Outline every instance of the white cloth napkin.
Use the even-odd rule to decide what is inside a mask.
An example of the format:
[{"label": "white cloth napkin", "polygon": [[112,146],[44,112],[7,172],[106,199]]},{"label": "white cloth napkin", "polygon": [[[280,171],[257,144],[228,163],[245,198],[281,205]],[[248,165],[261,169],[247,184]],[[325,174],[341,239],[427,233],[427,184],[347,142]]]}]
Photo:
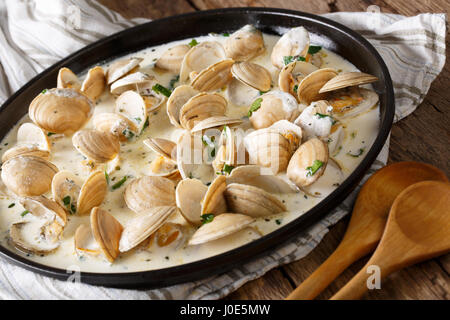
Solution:
[{"label": "white cloth napkin", "polygon": [[[58,1],[36,0],[8,0],[0,3],[0,105],[9,96],[42,70],[78,49],[105,36],[149,20],[143,19],[126,20],[116,13],[92,0],[72,0]],[[347,214],[356,195],[356,191],[321,221],[293,239],[281,245],[262,258],[256,259],[231,271],[195,282],[147,291],[114,289],[56,280],[42,276],[0,260],[0,299],[217,299],[223,297],[249,281],[261,276],[273,268],[305,257],[321,240],[328,231],[328,227],[334,224]],[[361,33],[377,48],[387,64],[394,82],[396,102],[396,121],[408,115],[421,103],[431,83],[440,72],[445,62],[445,14],[422,14],[412,17],[388,14],[366,13],[343,13],[323,15]],[[387,143],[364,179],[386,164],[389,149]]]}]

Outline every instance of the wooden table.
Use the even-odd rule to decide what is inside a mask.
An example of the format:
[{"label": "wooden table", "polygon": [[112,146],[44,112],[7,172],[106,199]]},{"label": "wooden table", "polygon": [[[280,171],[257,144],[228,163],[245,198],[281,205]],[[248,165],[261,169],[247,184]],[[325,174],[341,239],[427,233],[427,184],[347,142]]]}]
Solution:
[{"label": "wooden table", "polygon": [[[340,11],[365,11],[369,5],[378,5],[382,12],[402,14],[409,16],[427,12],[442,13],[450,13],[450,0],[316,0],[312,1],[288,0],[141,0],[100,0],[100,2],[128,18],[141,17],[156,19],[172,15],[195,11],[226,7],[249,6],[262,6],[292,9],[316,14]],[[414,113],[393,126],[391,140],[389,162],[408,160],[421,161],[432,164],[444,170],[450,177],[450,151],[449,147],[450,137],[449,131],[450,125],[450,66],[447,62],[442,72],[434,82],[424,101]],[[282,299],[313,272],[333,251],[337,246],[345,231],[348,221],[348,217],[334,226],[319,245],[305,259],[272,270],[262,277],[246,284],[226,299]],[[448,255],[413,266],[392,275],[382,282],[382,290],[374,290],[365,295],[365,299],[450,299],[450,253]],[[366,263],[365,259],[354,264],[347,270],[318,297],[321,299],[327,299],[346,283]],[[450,44],[447,36],[446,43],[446,51],[448,56]]]}]

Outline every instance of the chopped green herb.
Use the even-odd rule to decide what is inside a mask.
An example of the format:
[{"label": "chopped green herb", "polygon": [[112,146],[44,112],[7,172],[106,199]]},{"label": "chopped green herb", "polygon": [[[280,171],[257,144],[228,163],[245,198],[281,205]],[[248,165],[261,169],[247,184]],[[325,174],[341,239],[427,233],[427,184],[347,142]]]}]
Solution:
[{"label": "chopped green herb", "polygon": [[48,136],[50,137],[51,136],[55,134],[56,133],[50,132],[48,132],[47,135]]},{"label": "chopped green herb", "polygon": [[307,172],[306,176],[311,176],[315,174],[323,165],[323,162],[319,160],[314,160],[313,165],[306,168]]},{"label": "chopped green herb", "polygon": [[309,45],[308,53],[312,55],[320,51],[322,48],[321,46],[317,46],[311,45],[310,47]]},{"label": "chopped green herb", "polygon": [[205,134],[205,135],[202,136],[202,141],[204,145],[208,147],[209,154],[211,158],[214,158],[216,153],[216,146],[214,142],[215,140],[215,136],[211,136],[211,137]]},{"label": "chopped green herb", "polygon": [[112,190],[115,190],[119,188],[124,184],[128,177],[126,176],[124,176],[124,177],[112,186]]},{"label": "chopped green herb", "polygon": [[67,196],[62,199],[65,206],[68,206],[69,205],[71,201],[71,197],[69,196]]},{"label": "chopped green herb", "polygon": [[171,93],[172,93],[171,90],[170,90],[163,86],[157,83],[152,88],[152,90],[158,93],[160,93],[166,96],[166,97],[170,97]]},{"label": "chopped green herb", "polygon": [[227,37],[231,36],[230,35],[229,33],[222,33],[222,36]]},{"label": "chopped green herb", "polygon": [[357,131],[353,131],[351,134],[351,138],[354,139],[355,138],[357,133],[355,132]]},{"label": "chopped green herb", "polygon": [[352,157],[355,157],[356,158],[360,156],[364,153],[365,148],[361,148],[359,149],[357,154],[353,154],[349,152],[347,152],[347,156],[348,155]]},{"label": "chopped green herb", "polygon": [[71,197],[68,195],[62,199],[65,207],[68,209],[71,214],[74,214],[76,211],[76,207],[71,201]]},{"label": "chopped green herb", "polygon": [[292,62],[295,61],[306,61],[306,59],[304,57],[300,56],[284,56],[283,59],[284,64],[287,65]]},{"label": "chopped green herb", "polygon": [[191,48],[198,44],[198,41],[196,39],[192,39],[189,43],[189,45]]},{"label": "chopped green herb", "polygon": [[20,217],[23,217],[30,212],[27,210],[23,211],[20,215],[22,216]]},{"label": "chopped green herb", "polygon": [[47,91],[47,89],[45,89],[40,93],[45,94]]},{"label": "chopped green herb", "polygon": [[333,125],[337,122],[336,121],[332,116],[326,114],[316,113],[315,115],[319,118],[323,118],[328,117],[332,123]]},{"label": "chopped green herb", "polygon": [[8,207],[9,208],[11,208],[15,206],[15,203],[11,203]]},{"label": "chopped green herb", "polygon": [[221,175],[228,175],[232,172],[231,171],[236,167],[226,164],[225,163],[221,171],[216,172],[216,174]]},{"label": "chopped green herb", "polygon": [[297,83],[295,86],[294,84],[293,91],[297,93],[298,87]]},{"label": "chopped green herb", "polygon": [[258,110],[261,106],[261,104],[263,100],[262,98],[259,98],[255,100],[252,104],[248,113],[248,116],[251,117],[252,113]]},{"label": "chopped green herb", "polygon": [[201,220],[202,224],[204,224],[212,222],[214,219],[214,214],[205,214],[201,215]]},{"label": "chopped green herb", "polygon": [[281,219],[276,219],[275,221],[277,225],[280,225],[282,223]]},{"label": "chopped green herb", "polygon": [[76,206],[72,203],[70,206],[70,210],[72,214],[76,213]]},{"label": "chopped green herb", "polygon": [[149,119],[147,116],[146,122],[144,124],[142,131],[144,131],[149,125]]},{"label": "chopped green herb", "polygon": [[190,179],[193,179],[193,175],[191,171],[188,176],[189,176]]},{"label": "chopped green herb", "polygon": [[132,139],[135,135],[132,131],[127,128],[128,129],[124,129],[122,132],[122,133],[128,140]]},{"label": "chopped green herb", "polygon": [[175,86],[175,83],[179,81],[179,75],[177,75],[177,76],[171,79],[169,83],[169,90],[173,90]]},{"label": "chopped green herb", "polygon": [[105,170],[104,174],[105,172],[105,179],[106,179],[108,186],[110,182],[110,178],[109,175]]},{"label": "chopped green herb", "polygon": [[135,117],[134,119],[139,123],[143,120],[139,117]]}]

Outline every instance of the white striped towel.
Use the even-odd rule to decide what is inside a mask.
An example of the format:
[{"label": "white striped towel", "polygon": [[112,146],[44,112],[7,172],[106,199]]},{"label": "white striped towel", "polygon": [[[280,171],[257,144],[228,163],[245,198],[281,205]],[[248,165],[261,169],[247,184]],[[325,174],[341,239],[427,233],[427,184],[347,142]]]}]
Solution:
[{"label": "white striped towel", "polygon": [[[143,19],[126,20],[116,13],[92,0],[72,0],[58,1],[36,0],[8,0],[0,2],[0,105],[9,96],[42,70],[78,49],[105,36],[149,20]],[[177,285],[170,287],[146,291],[114,289],[60,281],[38,275],[0,259],[0,299],[217,299],[223,297],[249,281],[261,276],[273,268],[305,257],[321,240],[328,231],[328,227],[334,224],[347,214],[356,194],[356,191],[336,209],[320,222],[290,241],[281,245],[263,257],[250,262],[229,272],[195,282]],[[389,14],[363,13],[334,13],[323,15],[361,33],[374,45],[383,57],[390,71],[395,85],[396,107],[396,120],[403,118],[412,112],[422,101],[428,90],[431,83],[440,72],[445,62],[445,14],[423,14],[413,17],[407,17]],[[387,163],[388,143],[386,144],[364,180],[372,173]],[[79,19],[71,20],[75,8],[81,9]],[[67,27],[68,24],[78,24],[76,32]]]}]

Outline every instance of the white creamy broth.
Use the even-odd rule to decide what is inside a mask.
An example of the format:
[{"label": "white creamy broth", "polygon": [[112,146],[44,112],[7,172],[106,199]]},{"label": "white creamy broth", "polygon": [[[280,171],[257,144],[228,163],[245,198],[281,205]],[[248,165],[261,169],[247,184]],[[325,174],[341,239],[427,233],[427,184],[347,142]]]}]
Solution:
[{"label": "white creamy broth", "polygon": [[[321,193],[321,198],[309,196],[302,192],[291,194],[281,194],[275,195],[284,202],[288,211],[277,215],[258,219],[248,228],[232,235],[209,243],[195,246],[182,245],[177,248],[161,248],[154,246],[148,250],[135,250],[120,254],[114,263],[110,263],[102,256],[79,255],[74,251],[74,232],[81,223],[89,225],[89,216],[68,215],[68,222],[63,233],[60,247],[54,252],[44,256],[25,254],[28,259],[50,266],[65,269],[76,265],[81,271],[100,272],[131,272],[164,268],[203,259],[237,247],[273,231],[300,216],[318,203],[336,187],[336,176],[328,166],[325,174],[311,187],[311,192]],[[119,181],[123,176],[140,177],[147,174],[150,162],[158,156],[141,142],[148,137],[166,138],[175,142],[182,131],[171,125],[168,119],[165,104],[151,113],[149,119],[149,126],[142,135],[128,142],[121,142],[120,159],[120,169],[111,174],[110,178],[114,181]],[[347,131],[340,149],[333,157],[342,169],[342,178],[345,179],[361,161],[375,139],[379,121],[379,108],[374,108],[354,118],[345,119],[341,121]],[[50,137],[52,144],[51,160],[60,170],[69,170],[83,180],[90,174],[83,163],[84,157],[74,149],[71,137],[56,137]],[[155,61],[163,52],[177,44],[189,43],[191,38],[145,49],[129,55],[145,59],[140,63],[140,71],[155,76],[161,84],[167,87],[175,75],[168,72],[160,72],[154,68]],[[9,228],[12,223],[28,218],[20,216],[24,209],[14,197],[2,196],[0,200],[0,244],[18,253],[8,240]],[[109,190],[101,207],[109,212],[123,225],[136,214],[127,207],[123,198],[124,189],[131,177],[123,186],[113,191]],[[263,34],[266,52],[252,60],[270,71],[275,90],[277,87],[278,69],[271,64],[270,54],[279,36]],[[340,72],[358,71],[351,63],[330,51],[322,48],[323,67],[332,67]],[[106,89],[95,107],[94,114],[106,112],[114,112],[114,98]],[[25,122],[31,122],[27,115],[14,127],[1,142],[0,156],[15,143],[18,127]],[[227,115],[240,118],[247,115],[249,106],[236,106],[228,102]],[[209,35],[195,38],[199,43],[205,41],[218,41],[223,43],[227,37],[220,35]],[[191,235],[195,231],[178,212],[169,220],[185,225]],[[348,155],[357,153],[363,148],[363,154],[357,158]],[[93,129],[92,118],[84,127]],[[226,91],[219,91],[226,97]],[[107,69],[108,64],[102,66]],[[47,197],[52,198],[48,192]]]}]

